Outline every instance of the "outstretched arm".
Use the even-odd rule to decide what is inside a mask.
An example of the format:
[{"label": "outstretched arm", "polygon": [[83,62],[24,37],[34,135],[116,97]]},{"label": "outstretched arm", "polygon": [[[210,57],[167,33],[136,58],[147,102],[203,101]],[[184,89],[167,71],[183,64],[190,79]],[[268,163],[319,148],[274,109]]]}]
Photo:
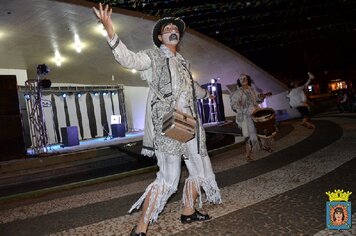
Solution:
[{"label": "outstretched arm", "polygon": [[307,82],[304,84],[304,88],[308,88],[307,87],[315,77],[314,76],[311,72],[308,72],[308,77],[309,77]]},{"label": "outstretched arm", "polygon": [[112,9],[107,4],[104,9],[103,6],[100,2],[99,5],[99,10],[94,7],[93,8],[94,13],[99,20],[103,25],[108,34],[106,38],[114,56],[117,62],[126,68],[131,69],[135,69],[141,71],[148,69],[151,65],[151,61],[149,57],[146,53],[141,52],[137,53],[133,52],[127,48],[125,44],[120,40],[114,30],[111,18],[112,13]]},{"label": "outstretched arm", "polygon": [[212,95],[211,95],[208,90],[207,90],[203,88],[195,81],[192,83],[194,83],[194,87],[196,94],[196,98],[199,99],[204,99],[208,98],[213,99],[216,97]]}]

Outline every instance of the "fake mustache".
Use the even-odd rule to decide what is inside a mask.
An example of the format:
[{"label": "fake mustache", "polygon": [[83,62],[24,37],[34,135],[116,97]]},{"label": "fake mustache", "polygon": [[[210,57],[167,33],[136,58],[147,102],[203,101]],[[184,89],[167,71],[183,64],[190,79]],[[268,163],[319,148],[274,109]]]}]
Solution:
[{"label": "fake mustache", "polygon": [[169,41],[172,41],[179,40],[179,38],[177,34],[173,33],[169,36]]}]

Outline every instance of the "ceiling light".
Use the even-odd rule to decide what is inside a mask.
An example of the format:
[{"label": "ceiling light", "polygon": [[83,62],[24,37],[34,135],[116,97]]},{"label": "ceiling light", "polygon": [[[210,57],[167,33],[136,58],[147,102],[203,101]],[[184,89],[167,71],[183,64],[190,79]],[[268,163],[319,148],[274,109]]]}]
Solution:
[{"label": "ceiling light", "polygon": [[61,56],[61,55],[57,49],[55,52],[55,55],[54,60],[57,66],[61,66],[63,59]]},{"label": "ceiling light", "polygon": [[106,37],[107,36],[107,32],[104,27],[100,22],[97,26],[97,30],[102,36]]},{"label": "ceiling light", "polygon": [[82,44],[78,35],[76,33],[74,36],[74,39],[75,43],[74,41],[75,50],[78,52],[76,53],[80,53],[82,50]]}]

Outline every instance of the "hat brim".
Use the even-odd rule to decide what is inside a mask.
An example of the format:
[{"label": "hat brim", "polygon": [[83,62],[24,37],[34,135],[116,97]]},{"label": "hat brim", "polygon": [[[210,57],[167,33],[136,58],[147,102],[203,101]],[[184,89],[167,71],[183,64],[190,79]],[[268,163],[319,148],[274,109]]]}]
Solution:
[{"label": "hat brim", "polygon": [[185,25],[184,21],[178,18],[170,17],[166,17],[161,19],[155,24],[152,34],[154,44],[158,47],[160,47],[162,43],[158,38],[158,35],[160,35],[162,26],[166,25],[171,23],[177,26],[179,31],[180,36],[180,40],[181,39],[185,30]]}]

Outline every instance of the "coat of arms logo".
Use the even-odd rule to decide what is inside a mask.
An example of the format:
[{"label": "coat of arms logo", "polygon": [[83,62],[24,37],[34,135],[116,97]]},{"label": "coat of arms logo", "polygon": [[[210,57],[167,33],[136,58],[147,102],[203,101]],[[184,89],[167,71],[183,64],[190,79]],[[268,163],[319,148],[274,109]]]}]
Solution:
[{"label": "coat of arms logo", "polygon": [[348,201],[350,197],[349,196],[353,193],[349,191],[345,192],[342,190],[337,189],[339,190],[334,190],[334,192],[327,192],[325,193],[329,196],[329,200],[330,201],[326,202],[326,219],[327,229],[339,230],[350,229],[351,227],[351,215],[352,217],[351,210],[351,202]]}]

